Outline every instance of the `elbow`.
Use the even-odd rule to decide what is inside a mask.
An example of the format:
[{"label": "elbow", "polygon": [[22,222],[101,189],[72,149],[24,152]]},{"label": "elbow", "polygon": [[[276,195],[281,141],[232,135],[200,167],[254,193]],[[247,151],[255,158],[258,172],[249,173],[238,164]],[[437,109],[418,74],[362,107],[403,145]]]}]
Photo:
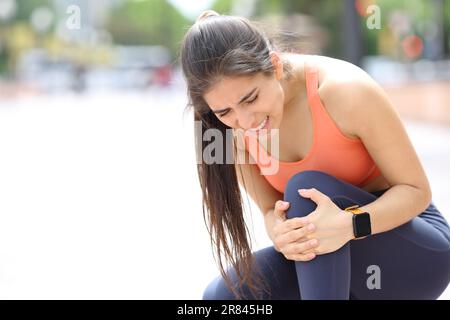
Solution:
[{"label": "elbow", "polygon": [[412,185],[408,185],[413,188],[415,194],[414,198],[414,202],[416,203],[418,214],[419,214],[427,209],[431,203],[432,199],[432,192],[430,187],[428,183],[423,186]]},{"label": "elbow", "polygon": [[430,188],[428,188],[428,190],[426,192],[426,202],[425,200],[426,204],[426,208],[427,207],[431,204],[432,198],[432,192]]},{"label": "elbow", "polygon": [[421,188],[419,189],[423,205],[423,210],[427,209],[431,203],[432,199],[432,193],[431,189],[429,185],[425,186],[427,187]]}]

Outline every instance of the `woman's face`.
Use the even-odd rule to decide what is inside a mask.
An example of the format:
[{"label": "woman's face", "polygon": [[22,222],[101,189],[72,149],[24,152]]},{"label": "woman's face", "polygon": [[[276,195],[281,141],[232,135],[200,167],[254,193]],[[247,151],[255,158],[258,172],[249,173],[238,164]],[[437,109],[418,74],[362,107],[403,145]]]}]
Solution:
[{"label": "woman's face", "polygon": [[253,128],[257,128],[261,124],[268,118],[266,129],[274,129],[279,128],[283,114],[284,92],[279,79],[282,79],[282,66],[275,67],[275,72],[270,77],[260,73],[253,76],[244,76],[223,78],[202,96],[206,102],[221,122],[234,129],[241,129],[246,131]]}]

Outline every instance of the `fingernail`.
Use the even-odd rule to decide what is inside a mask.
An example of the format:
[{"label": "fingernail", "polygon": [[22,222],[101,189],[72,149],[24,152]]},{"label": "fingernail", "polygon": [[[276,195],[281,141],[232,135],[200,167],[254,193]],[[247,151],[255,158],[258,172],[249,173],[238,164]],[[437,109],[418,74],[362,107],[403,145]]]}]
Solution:
[{"label": "fingernail", "polygon": [[313,246],[317,244],[317,240],[315,239],[314,239],[310,241],[310,245]]},{"label": "fingernail", "polygon": [[308,189],[298,189],[298,192],[304,192]]},{"label": "fingernail", "polygon": [[314,231],[315,226],[313,224],[309,224],[308,226],[308,230],[312,231],[313,229]]}]

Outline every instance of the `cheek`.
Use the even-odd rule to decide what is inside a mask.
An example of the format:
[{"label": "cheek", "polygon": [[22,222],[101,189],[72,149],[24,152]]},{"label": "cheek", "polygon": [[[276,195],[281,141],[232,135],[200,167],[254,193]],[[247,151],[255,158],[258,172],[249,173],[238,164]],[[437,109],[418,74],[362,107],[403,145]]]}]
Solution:
[{"label": "cheek", "polygon": [[284,93],[281,87],[275,87],[277,88],[273,91],[274,93],[271,97],[270,101],[271,105],[273,119],[272,126],[273,129],[278,128],[281,124],[284,113]]},{"label": "cheek", "polygon": [[217,117],[219,121],[228,126],[232,128],[233,128],[234,124],[234,119],[233,121],[232,116],[228,116],[224,118]]},{"label": "cheek", "polygon": [[276,87],[273,91],[273,93],[268,101],[270,101],[270,105],[272,109],[275,109],[277,113],[279,113],[283,107],[284,99],[284,94],[282,89],[278,87]]},{"label": "cheek", "polygon": [[278,95],[279,104],[283,105],[284,103],[284,93],[283,89],[279,86]]}]

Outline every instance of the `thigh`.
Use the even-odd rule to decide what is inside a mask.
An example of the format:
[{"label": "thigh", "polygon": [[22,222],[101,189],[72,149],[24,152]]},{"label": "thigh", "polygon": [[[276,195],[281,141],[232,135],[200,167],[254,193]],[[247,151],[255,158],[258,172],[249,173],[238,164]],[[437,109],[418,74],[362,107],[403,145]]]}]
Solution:
[{"label": "thigh", "polygon": [[317,205],[314,201],[299,196],[298,189],[302,189],[315,188],[330,198],[338,207],[343,208],[356,204],[363,205],[370,203],[376,200],[377,196],[353,185],[321,171],[307,170],[296,174],[290,178],[285,189],[284,200],[291,204],[286,212],[287,218],[307,215],[316,209]]},{"label": "thigh", "polygon": [[[420,215],[408,222],[392,230],[359,240],[350,241],[351,263],[351,293],[358,299],[437,299],[447,286],[450,280],[450,244],[442,232]],[[438,218],[441,214],[436,211],[434,215]],[[433,215],[431,211],[426,215]]]},{"label": "thigh", "polygon": [[[288,260],[272,246],[260,250],[254,253],[255,262],[256,266],[259,270],[259,274],[266,285],[261,289],[262,297],[254,297],[249,289],[245,284],[242,290],[245,299],[256,299],[258,298],[266,300],[296,300],[300,299],[298,284],[294,261]],[[203,295],[203,299],[208,300],[232,300],[237,299],[228,288],[223,278],[220,274],[207,287]],[[230,269],[227,273],[231,278],[233,284],[237,285],[237,277],[234,269]],[[254,270],[253,275],[256,274],[256,270]]]}]

